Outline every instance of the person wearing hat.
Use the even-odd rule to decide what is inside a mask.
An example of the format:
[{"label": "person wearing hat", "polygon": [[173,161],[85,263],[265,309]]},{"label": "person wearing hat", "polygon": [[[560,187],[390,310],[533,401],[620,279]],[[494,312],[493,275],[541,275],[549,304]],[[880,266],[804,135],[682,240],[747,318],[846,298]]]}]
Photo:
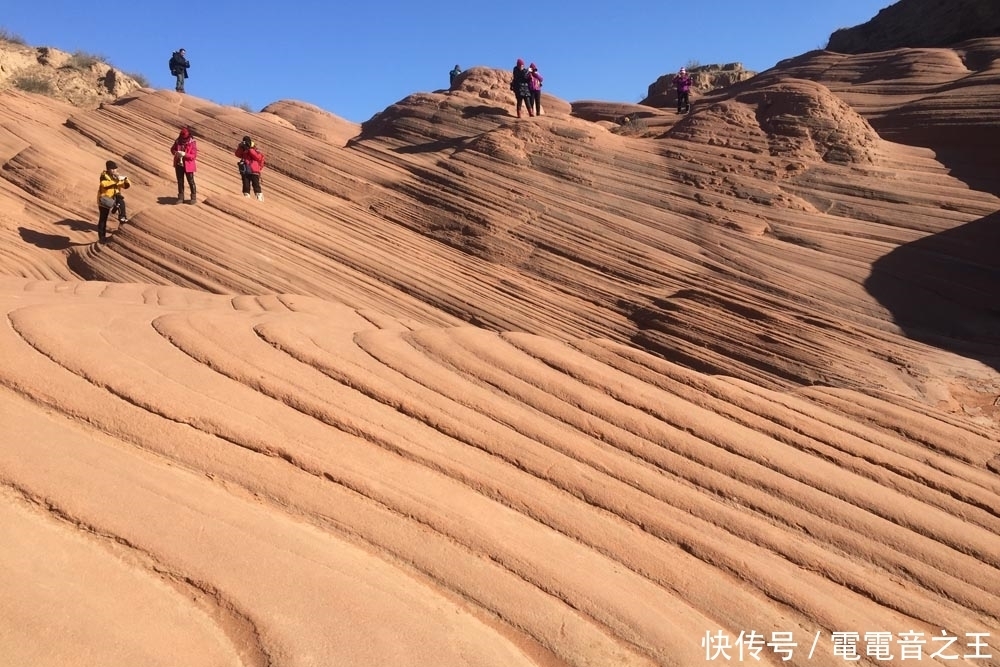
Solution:
[{"label": "person wearing hat", "polygon": [[99,218],[98,227],[99,242],[103,244],[106,240],[107,218],[113,211],[117,211],[119,224],[128,222],[125,201],[121,191],[130,187],[130,183],[127,176],[119,175],[117,164],[113,161],[109,160],[100,176],[98,195]]},{"label": "person wearing hat", "polygon": [[691,77],[689,76],[685,67],[681,67],[678,73],[674,78],[673,82],[676,88],[677,100],[677,114],[688,112],[690,107],[689,98],[689,94],[692,83]]},{"label": "person wearing hat", "polygon": [[241,160],[238,164],[242,180],[242,190],[244,197],[250,198],[251,186],[258,200],[262,201],[263,197],[260,178],[260,174],[265,162],[264,156],[257,148],[255,143],[250,136],[244,136],[234,154]]},{"label": "person wearing hat", "polygon": [[183,93],[184,91],[185,79],[189,77],[187,71],[190,66],[189,62],[186,58],[186,52],[184,48],[181,48],[172,54],[169,64],[171,74],[176,78],[175,91]]},{"label": "person wearing hat", "polygon": [[529,85],[530,93],[530,97],[528,105],[529,115],[533,109],[535,115],[541,115],[541,91],[543,79],[539,72],[535,63],[531,63],[528,68]]},{"label": "person wearing hat", "polygon": [[197,144],[188,127],[183,127],[171,148],[176,176],[178,192],[177,203],[184,202],[185,178],[190,190],[190,197],[189,204],[195,204],[197,200],[195,179],[197,150]]},{"label": "person wearing hat", "polygon": [[529,74],[523,59],[519,58],[512,72],[512,78],[511,89],[514,93],[516,98],[516,105],[517,117],[521,118],[521,112],[522,104],[526,104],[529,116],[533,116],[530,88]]}]

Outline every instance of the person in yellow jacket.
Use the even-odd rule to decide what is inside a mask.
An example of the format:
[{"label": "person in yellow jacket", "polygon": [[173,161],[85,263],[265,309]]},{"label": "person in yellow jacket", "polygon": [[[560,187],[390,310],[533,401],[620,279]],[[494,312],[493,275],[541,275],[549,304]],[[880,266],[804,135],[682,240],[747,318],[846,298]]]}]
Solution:
[{"label": "person in yellow jacket", "polygon": [[130,183],[127,176],[119,174],[116,162],[108,160],[106,164],[106,169],[101,173],[98,194],[99,217],[98,228],[99,242],[104,243],[106,239],[107,218],[113,211],[117,211],[119,224],[127,222],[126,206],[124,197],[120,191],[130,188]]}]

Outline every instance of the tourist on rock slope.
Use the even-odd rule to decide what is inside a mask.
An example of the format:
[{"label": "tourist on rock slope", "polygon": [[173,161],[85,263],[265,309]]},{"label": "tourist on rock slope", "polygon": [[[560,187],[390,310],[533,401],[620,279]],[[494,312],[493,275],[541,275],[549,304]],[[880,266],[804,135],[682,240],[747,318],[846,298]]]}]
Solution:
[{"label": "tourist on rock slope", "polygon": [[541,115],[542,111],[540,102],[541,98],[541,91],[543,78],[538,71],[535,63],[531,63],[528,68],[529,72],[529,80],[530,98],[528,107],[530,113],[533,106],[535,115]]},{"label": "tourist on rock slope", "polygon": [[169,63],[171,75],[175,76],[176,81],[175,90],[182,93],[184,92],[185,79],[189,77],[187,71],[190,66],[189,62],[186,58],[186,52],[184,47],[173,53]]},{"label": "tourist on rock slope", "polygon": [[106,240],[107,219],[113,211],[117,211],[119,224],[128,222],[125,201],[121,190],[130,188],[130,183],[127,176],[119,175],[117,171],[117,164],[110,160],[106,162],[106,167],[100,176],[98,195],[99,218],[98,227],[99,242],[103,244]]},{"label": "tourist on rock slope", "polygon": [[185,178],[190,188],[190,199],[188,203],[195,204],[197,200],[195,179],[197,152],[197,144],[188,127],[183,127],[171,148],[176,176],[178,193],[177,198],[177,204],[184,202]]},{"label": "tourist on rock slope", "polygon": [[262,201],[263,197],[260,177],[260,173],[264,166],[265,159],[263,154],[257,149],[255,143],[250,136],[244,136],[242,141],[236,149],[235,154],[241,160],[238,164],[242,180],[242,190],[244,197],[250,197],[251,186],[255,194],[257,200]]},{"label": "tourist on rock slope", "polygon": [[677,97],[677,114],[685,113],[690,110],[689,96],[692,80],[688,74],[685,67],[681,67],[678,73],[673,80],[676,89]]},{"label": "tourist on rock slope", "polygon": [[529,116],[533,116],[531,101],[529,74],[525,67],[524,60],[519,58],[513,70],[511,88],[516,97],[516,105],[517,117],[521,118],[521,112],[522,104],[526,104]]},{"label": "tourist on rock slope", "polygon": [[450,72],[450,89],[454,89],[458,77],[462,71],[459,65],[457,63],[454,68]]}]

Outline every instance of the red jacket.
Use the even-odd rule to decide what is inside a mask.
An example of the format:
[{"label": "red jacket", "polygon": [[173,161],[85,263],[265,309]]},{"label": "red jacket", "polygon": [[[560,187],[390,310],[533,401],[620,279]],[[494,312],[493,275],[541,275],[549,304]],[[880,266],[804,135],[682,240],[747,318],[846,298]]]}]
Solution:
[{"label": "red jacket", "polygon": [[249,165],[251,173],[256,174],[260,173],[264,165],[264,155],[251,144],[251,147],[246,149],[241,145],[236,148],[235,155]]},{"label": "red jacket", "polygon": [[[196,141],[192,138],[186,139],[178,138],[171,147],[171,152],[174,156],[174,167],[183,165],[185,173],[192,173],[196,171],[197,146]],[[178,152],[183,152],[185,156],[179,157]]]}]

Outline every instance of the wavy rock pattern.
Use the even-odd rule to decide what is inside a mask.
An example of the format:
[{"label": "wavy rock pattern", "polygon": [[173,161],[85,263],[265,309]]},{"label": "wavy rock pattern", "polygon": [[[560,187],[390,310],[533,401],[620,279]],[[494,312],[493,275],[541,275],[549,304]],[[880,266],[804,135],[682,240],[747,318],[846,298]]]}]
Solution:
[{"label": "wavy rock pattern", "polygon": [[[0,95],[0,313],[0,521],[0,664],[321,665],[688,665],[706,663],[705,633],[793,632],[799,645],[790,664],[838,665],[831,632],[989,633],[994,657],[969,664],[1000,665],[1000,434],[995,239],[997,196],[959,177],[930,148],[888,141],[881,129],[959,89],[957,123],[986,123],[974,111],[994,90],[967,82],[950,49],[881,56],[888,78],[869,77],[878,57],[813,54],[700,101],[687,117],[651,111],[648,136],[626,136],[610,121],[635,106],[545,99],[541,118],[513,120],[505,72],[470,69],[453,92],[415,93],[358,127],[304,104],[280,101],[257,115],[168,92],[143,91],[91,112],[12,92]],[[105,245],[94,245],[93,181],[110,155],[131,175],[130,218]],[[191,124],[201,144],[198,206],[174,206],[168,148],[179,123]],[[264,203],[241,198],[230,147],[247,132],[268,152]],[[766,650],[760,664],[784,662]]]}]

